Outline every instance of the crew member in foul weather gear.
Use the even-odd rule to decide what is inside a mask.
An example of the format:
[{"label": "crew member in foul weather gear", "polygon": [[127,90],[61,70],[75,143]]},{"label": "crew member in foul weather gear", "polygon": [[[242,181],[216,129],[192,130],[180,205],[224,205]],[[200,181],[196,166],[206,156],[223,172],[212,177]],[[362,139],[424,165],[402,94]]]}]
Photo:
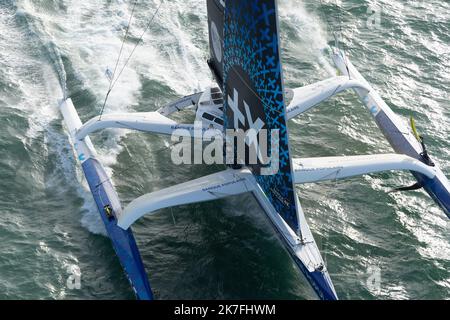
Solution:
[{"label": "crew member in foul weather gear", "polygon": [[104,205],[104,211],[109,220],[115,219],[114,218],[113,210],[110,205],[106,205],[105,207]]}]

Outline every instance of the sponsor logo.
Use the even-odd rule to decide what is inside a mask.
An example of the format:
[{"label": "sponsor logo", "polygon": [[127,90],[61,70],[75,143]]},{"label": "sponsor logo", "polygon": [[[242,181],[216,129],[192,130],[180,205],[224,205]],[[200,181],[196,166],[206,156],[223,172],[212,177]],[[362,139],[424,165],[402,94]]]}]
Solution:
[{"label": "sponsor logo", "polygon": [[374,115],[375,115],[379,112],[379,108],[376,106],[372,106],[370,110],[370,112]]}]

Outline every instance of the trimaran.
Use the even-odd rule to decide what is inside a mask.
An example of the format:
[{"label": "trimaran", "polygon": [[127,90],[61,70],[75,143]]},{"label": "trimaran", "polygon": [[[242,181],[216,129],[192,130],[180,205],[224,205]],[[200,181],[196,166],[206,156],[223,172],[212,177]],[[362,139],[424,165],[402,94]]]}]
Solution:
[{"label": "trimaran", "polygon": [[[423,188],[450,218],[450,185],[448,179],[428,154],[422,137],[417,134],[414,124],[410,127],[394,113],[351,63],[345,53],[338,48],[333,48],[332,57],[340,75],[297,89],[284,89],[280,57],[279,30],[276,0],[241,1],[237,0],[207,0],[210,52],[208,63],[218,85],[201,92],[185,97],[154,112],[117,114],[105,114],[83,124],[70,98],[64,99],[60,106],[70,138],[115,251],[138,299],[153,299],[153,294],[131,227],[139,218],[165,208],[219,199],[244,193],[252,193],[295,264],[305,277],[320,299],[334,300],[338,297],[327,269],[307,222],[294,185],[341,179],[385,171],[398,170],[409,170],[417,180],[416,188]],[[176,134],[180,128],[193,132],[195,128],[194,124],[179,124],[168,117],[181,110],[193,110],[204,128],[216,128],[225,134],[227,128],[247,130],[258,122],[260,128],[279,132],[278,152],[279,156],[279,171],[271,175],[262,175],[259,167],[242,162],[230,164],[221,172],[140,197],[123,208],[109,176],[96,156],[96,152],[89,137],[94,132],[108,128],[122,128],[164,135]],[[353,90],[367,108],[396,153],[390,154],[317,158],[293,158],[290,153],[287,122],[345,90]]]}]

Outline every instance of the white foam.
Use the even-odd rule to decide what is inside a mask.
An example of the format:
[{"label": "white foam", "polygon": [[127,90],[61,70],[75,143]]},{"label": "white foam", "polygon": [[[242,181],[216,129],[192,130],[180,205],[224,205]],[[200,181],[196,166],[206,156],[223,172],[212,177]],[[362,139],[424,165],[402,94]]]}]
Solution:
[{"label": "white foam", "polygon": [[[99,109],[109,86],[109,81],[104,75],[107,68],[113,69],[122,43],[122,38],[130,17],[132,4],[125,1],[111,2],[105,10],[104,1],[66,2],[66,14],[58,15],[44,10],[29,0],[20,2],[18,12],[23,17],[30,17],[29,22],[35,24],[34,32],[52,57],[56,74],[47,66],[43,67],[49,83],[57,84],[59,78],[64,89],[66,76],[60,55],[66,56],[71,63],[76,75],[96,97],[98,102],[93,108]],[[201,41],[194,44],[196,35],[207,33],[206,7],[203,1],[196,1],[187,8],[184,2],[166,1],[133,58],[123,72],[120,79],[110,96],[105,112],[123,112],[132,111],[137,104],[142,88],[141,77],[154,80],[167,86],[174,92],[183,95],[197,90],[199,86],[208,86],[211,77],[203,55],[205,51]],[[41,96],[37,95],[33,87],[26,84],[23,89],[26,102],[32,106],[32,118],[37,119],[28,133],[29,138],[33,137],[59,115],[56,101],[47,101],[44,107],[35,108]],[[76,185],[78,192],[85,201],[82,223],[92,232],[103,233],[103,229],[94,203],[85,186],[79,189],[80,175],[68,174],[67,180]],[[105,164],[108,174],[112,174],[112,167],[116,162],[117,155],[121,152],[120,141],[127,132],[123,130],[109,131],[103,146],[97,146],[100,160]],[[159,2],[148,4],[146,12],[137,11],[130,27],[130,35],[136,37],[141,34]],[[67,142],[67,137],[52,135],[54,147],[60,149],[55,151],[61,155],[60,164],[68,167],[76,165],[73,160],[67,161],[65,153],[59,148]],[[186,29],[179,17],[189,13],[200,15],[201,24],[194,26],[196,33]],[[119,72],[133,48],[135,42],[125,43],[122,59],[119,64]],[[56,89],[52,88],[47,96],[62,98],[62,93],[56,93]],[[159,98],[155,96],[154,101],[148,101],[149,111],[154,104],[158,104]],[[165,32],[157,32],[163,27]],[[23,78],[18,75],[18,81]]]},{"label": "white foam", "polygon": [[327,54],[323,51],[328,48],[328,41],[329,37],[323,22],[320,17],[313,12],[307,11],[301,2],[294,0],[279,1],[279,9],[280,19],[287,22],[296,31],[298,36],[302,40],[299,42],[291,41],[288,43],[282,43],[282,45],[287,47],[295,54],[295,58],[301,61],[308,61],[315,64],[319,63],[326,71],[329,75],[335,75],[335,68],[331,65],[330,61],[323,57]]}]

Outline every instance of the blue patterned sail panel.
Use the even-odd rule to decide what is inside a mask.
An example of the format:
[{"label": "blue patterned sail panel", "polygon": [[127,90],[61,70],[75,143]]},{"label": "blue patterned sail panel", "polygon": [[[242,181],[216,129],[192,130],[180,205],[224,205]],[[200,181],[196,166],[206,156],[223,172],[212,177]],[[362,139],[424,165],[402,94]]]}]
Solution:
[{"label": "blue patterned sail panel", "polygon": [[[290,156],[283,83],[280,55],[277,9],[276,0],[251,0],[247,1],[233,0],[227,0],[225,9],[223,55],[223,75],[224,83],[223,87],[225,104],[225,129],[241,129],[245,131],[252,129],[267,129],[269,141],[273,130],[279,130],[279,172],[272,175],[262,175],[260,170],[264,167],[263,163],[248,163],[249,158],[241,159],[235,158],[235,162],[249,166],[252,170],[257,180],[274,207],[292,229],[297,232],[299,226],[291,160]],[[262,139],[262,135],[258,135],[258,139]]]}]

